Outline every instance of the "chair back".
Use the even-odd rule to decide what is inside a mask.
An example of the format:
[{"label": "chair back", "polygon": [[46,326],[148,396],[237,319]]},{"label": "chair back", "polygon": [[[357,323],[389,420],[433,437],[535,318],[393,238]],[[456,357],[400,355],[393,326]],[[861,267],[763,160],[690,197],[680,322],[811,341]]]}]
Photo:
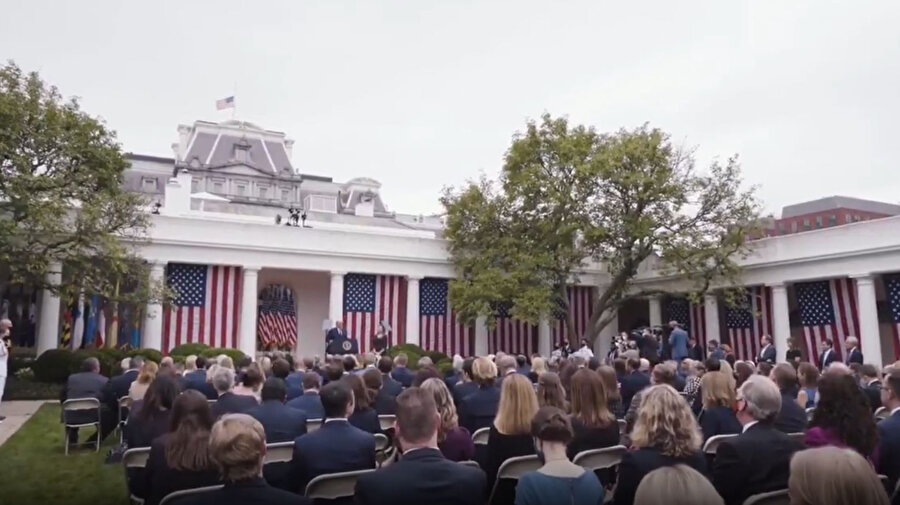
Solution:
[{"label": "chair back", "polygon": [[459,461],[458,464],[465,466],[467,466],[480,469],[480,465],[475,461],[471,460],[466,460],[464,461]]},{"label": "chair back", "polygon": [[[100,422],[100,401],[96,398],[80,398],[78,399],[70,399],[63,402],[62,407],[64,423],[68,425],[82,425],[95,424]],[[80,411],[89,411],[91,410],[95,411],[96,417],[93,421],[82,420],[74,424],[70,423],[68,418],[69,414]]]},{"label": "chair back", "polygon": [[306,423],[307,433],[309,433],[318,430],[322,425],[324,421],[323,419],[307,419]]},{"label": "chair back", "polygon": [[717,435],[709,438],[704,444],[703,449],[703,453],[711,455],[715,455],[720,444],[724,441],[734,438],[738,436],[737,434],[724,434],[722,435]]},{"label": "chair back", "polygon": [[178,500],[185,497],[194,496],[223,488],[223,485],[213,485],[215,486],[210,486],[191,489],[176,491],[167,495],[161,500],[159,505],[172,505]]},{"label": "chair back", "polygon": [[490,428],[488,427],[477,429],[472,435],[473,443],[476,445],[487,445],[489,437]]},{"label": "chair back", "polygon": [[283,442],[266,444],[266,453],[264,459],[264,465],[272,463],[283,463],[292,461],[294,444],[293,442],[289,441]]},{"label": "chair back", "polygon": [[620,463],[622,458],[627,451],[627,447],[620,445],[598,449],[588,450],[580,452],[574,457],[573,462],[575,464],[594,471],[611,467],[616,466]]},{"label": "chair back", "polygon": [[387,436],[381,433],[374,433],[375,443],[375,448],[376,452],[380,452],[385,451],[388,447],[390,442]]},{"label": "chair back", "polygon": [[798,433],[788,433],[787,436],[792,439],[800,442],[805,444],[805,433],[801,432],[796,432]]},{"label": "chair back", "polygon": [[887,418],[890,416],[890,412],[886,407],[882,406],[877,409],[874,414],[876,421],[879,421]]},{"label": "chair back", "polygon": [[753,495],[747,498],[743,503],[743,505],[790,505],[790,498],[787,489]]},{"label": "chair back", "polygon": [[487,503],[493,503],[494,496],[501,480],[505,479],[518,480],[526,472],[538,470],[542,465],[536,454],[516,457],[506,459],[499,468],[489,499]]},{"label": "chair back", "polygon": [[805,409],[807,421],[811,421],[813,417],[815,411],[815,407],[810,407]]},{"label": "chair back", "polygon": [[125,451],[122,458],[122,464],[126,469],[137,468],[145,468],[150,454],[150,447],[143,447],[139,448],[133,448]]},{"label": "chair back", "polygon": [[626,434],[627,422],[623,419],[617,419],[617,421],[619,428],[620,435],[624,435]]},{"label": "chair back", "polygon": [[128,416],[128,414],[132,406],[132,400],[129,396],[125,396],[118,399],[118,407],[119,421],[124,422]]},{"label": "chair back", "polygon": [[384,430],[393,429],[396,417],[397,416],[389,414],[387,415],[380,415],[378,416],[381,429]]},{"label": "chair back", "polygon": [[320,475],[309,482],[304,493],[310,500],[333,500],[354,495],[357,478],[361,475],[374,471],[374,469],[361,470]]}]

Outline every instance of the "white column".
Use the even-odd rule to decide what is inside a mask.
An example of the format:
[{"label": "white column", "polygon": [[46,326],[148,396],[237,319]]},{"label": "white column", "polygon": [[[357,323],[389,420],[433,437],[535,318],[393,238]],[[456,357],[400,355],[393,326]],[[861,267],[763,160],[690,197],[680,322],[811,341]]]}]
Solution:
[{"label": "white column", "polygon": [[[50,290],[44,289],[42,293],[39,324],[36,345],[36,353],[38,357],[45,351],[58,348],[60,305],[60,298],[54,294]],[[50,285],[59,285],[61,281],[62,264],[53,261],[48,267],[45,282]]]},{"label": "white column", "polygon": [[[600,329],[598,336],[594,343],[594,355],[602,359],[607,355],[610,349],[614,337],[618,332],[618,317],[617,310],[613,309],[615,313],[613,318],[604,328]],[[574,348],[580,347],[580,343],[572,343]]]},{"label": "white column", "polygon": [[649,323],[651,327],[661,327],[663,323],[662,318],[661,298],[658,296],[652,296],[648,299],[649,311]]},{"label": "white column", "polygon": [[878,319],[874,278],[870,275],[864,275],[855,277],[857,292],[859,319],[860,344],[866,363],[871,363],[880,368],[883,364]]},{"label": "white column", "polygon": [[[157,301],[152,303],[147,304],[145,313],[143,338],[142,347],[162,351],[162,305]],[[150,279],[151,285],[156,285],[163,282],[165,263],[155,262],[151,265],[150,274]]]},{"label": "white column", "polygon": [[[788,339],[790,335],[789,310],[787,287],[784,283],[779,283],[770,285],[772,290],[773,312],[773,338],[777,353],[776,362],[784,362],[786,359],[786,352],[788,348]],[[814,356],[806,358],[814,360]]]},{"label": "white column", "polygon": [[345,272],[331,272],[331,279],[329,305],[329,319],[331,319],[332,323],[343,319],[344,276]]},{"label": "white column", "polygon": [[541,356],[546,358],[550,356],[552,350],[551,333],[551,329],[549,317],[545,315],[541,317],[538,327],[538,352]]},{"label": "white column", "polygon": [[257,329],[257,317],[258,275],[260,267],[256,266],[243,266],[243,273],[240,332],[238,346],[243,353],[255,361],[256,353]]},{"label": "white column", "polygon": [[407,284],[406,331],[405,342],[411,344],[420,345],[420,286],[419,284],[420,278],[411,276],[407,278]]},{"label": "white column", "polygon": [[481,316],[476,319],[475,328],[475,355],[480,357],[488,355],[488,330],[485,316]]},{"label": "white column", "polygon": [[706,336],[707,341],[711,339],[718,341],[720,341],[720,327],[718,303],[718,297],[714,294],[707,294],[704,296]]}]

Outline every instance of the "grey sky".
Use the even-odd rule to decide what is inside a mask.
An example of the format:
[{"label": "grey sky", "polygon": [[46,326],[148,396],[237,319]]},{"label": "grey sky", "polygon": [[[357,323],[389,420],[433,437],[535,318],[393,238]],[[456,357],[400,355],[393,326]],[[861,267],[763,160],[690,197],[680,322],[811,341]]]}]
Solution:
[{"label": "grey sky", "polygon": [[443,185],[458,184],[482,171],[495,176],[513,133],[545,110],[606,131],[648,123],[665,129],[684,145],[697,146],[700,162],[739,152],[748,183],[758,184],[767,209],[776,211],[785,204],[835,193],[898,202],[900,145],[900,2],[748,1],[675,2],[374,0],[354,2],[337,0],[276,2],[188,1],[5,1],[0,22],[0,58],[40,72],[66,94],[82,96],[84,109],[109,121],[128,151],[169,156],[179,122],[229,119],[230,112],[215,112],[214,101],[236,92],[238,117],[286,133],[296,140],[293,162],[304,173],[333,176],[337,181],[364,175],[381,180],[387,205],[400,212],[432,212],[440,209],[436,199]]}]

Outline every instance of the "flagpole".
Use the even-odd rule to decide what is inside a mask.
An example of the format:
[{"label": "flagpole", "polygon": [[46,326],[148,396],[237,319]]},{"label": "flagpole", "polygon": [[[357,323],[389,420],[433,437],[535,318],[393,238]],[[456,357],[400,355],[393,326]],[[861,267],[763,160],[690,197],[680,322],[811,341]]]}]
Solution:
[{"label": "flagpole", "polygon": [[233,96],[232,119],[233,121],[236,117],[236,95],[237,83],[235,79],[233,87]]}]

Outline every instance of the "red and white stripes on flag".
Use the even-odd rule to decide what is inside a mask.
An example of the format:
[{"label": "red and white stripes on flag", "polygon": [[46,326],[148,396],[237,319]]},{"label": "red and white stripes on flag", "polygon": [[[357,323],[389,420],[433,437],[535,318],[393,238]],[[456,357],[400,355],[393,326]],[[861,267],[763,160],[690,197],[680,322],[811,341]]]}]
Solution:
[{"label": "red and white stripes on flag", "polygon": [[688,333],[689,338],[693,338],[701,344],[705,350],[707,346],[706,323],[705,318],[705,304],[693,304],[686,298],[669,298],[666,307],[666,323],[673,320],[683,325]]},{"label": "red and white stripes on flag", "polygon": [[372,339],[378,330],[378,323],[386,320],[392,329],[389,338],[389,346],[404,343],[406,310],[406,279],[402,276],[358,274],[347,274],[344,278],[344,321],[348,336],[358,340],[360,352],[367,352],[371,345]]},{"label": "red and white stripes on flag", "polygon": [[448,296],[448,279],[426,278],[420,281],[420,326],[421,346],[428,351],[440,351],[450,356],[458,354],[464,357],[471,356],[474,352],[474,327],[460,322],[451,307]]},{"label": "red and white stripes on flag", "polygon": [[163,315],[163,352],[168,352],[176,346],[188,343],[203,343],[214,347],[233,348],[237,346],[242,283],[241,268],[232,266],[177,264],[167,265],[167,281],[170,288],[175,291],[176,296]]},{"label": "red and white stripes on flag", "polygon": [[530,357],[537,349],[538,327],[527,322],[512,318],[509,311],[511,307],[503,305],[498,307],[495,319],[496,327],[488,332],[488,352],[493,355],[500,351],[510,354],[522,354]]},{"label": "red and white stripes on flag", "polygon": [[744,306],[732,308],[726,307],[726,325],[728,329],[729,341],[738,360],[756,361],[761,349],[761,336],[772,334],[772,305],[771,288],[762,286],[747,287],[747,300]]},{"label": "red and white stripes on flag", "polygon": [[858,336],[859,325],[856,296],[855,281],[849,278],[826,280],[794,284],[803,328],[806,351],[808,359],[817,359],[821,342],[827,338],[833,341],[833,350],[841,359],[847,336]]},{"label": "red and white stripes on flag", "polygon": [[292,349],[296,345],[297,337],[297,318],[295,302],[292,289],[287,286],[276,284],[270,284],[259,293],[257,324],[257,337],[262,344],[264,348],[274,347]]},{"label": "red and white stripes on flag", "polygon": [[569,338],[567,327],[566,313],[561,310],[554,314],[554,320],[551,328],[553,346],[560,344],[562,340],[568,340],[572,346],[579,346],[578,341],[587,332],[590,320],[594,300],[593,295],[594,289],[589,286],[567,286],[567,301],[569,309],[573,317],[577,338]]}]

